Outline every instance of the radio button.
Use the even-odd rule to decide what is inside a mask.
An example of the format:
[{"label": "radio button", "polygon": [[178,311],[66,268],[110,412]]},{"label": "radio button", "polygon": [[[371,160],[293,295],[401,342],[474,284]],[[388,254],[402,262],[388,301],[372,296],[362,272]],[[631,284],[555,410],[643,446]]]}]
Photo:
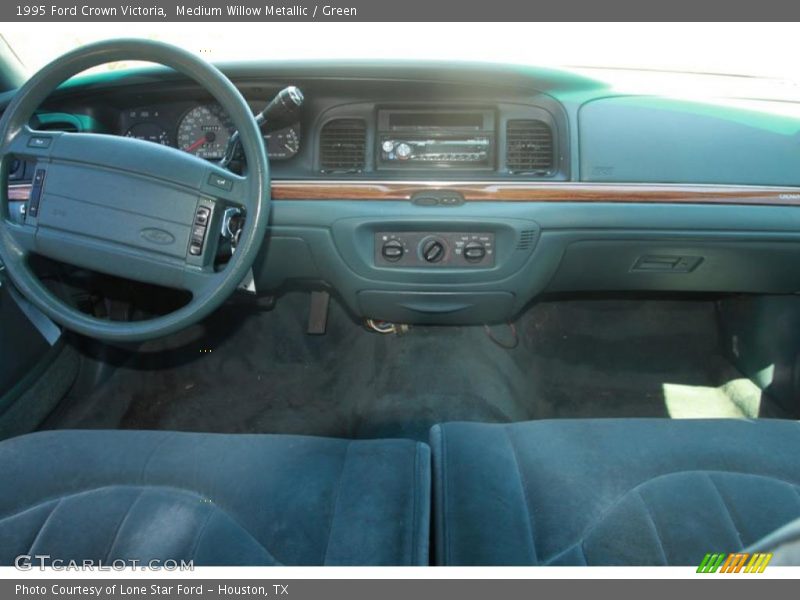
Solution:
[{"label": "radio button", "polygon": [[412,153],[412,149],[410,145],[404,142],[398,144],[395,150],[397,157],[401,160],[406,160],[410,158]]}]

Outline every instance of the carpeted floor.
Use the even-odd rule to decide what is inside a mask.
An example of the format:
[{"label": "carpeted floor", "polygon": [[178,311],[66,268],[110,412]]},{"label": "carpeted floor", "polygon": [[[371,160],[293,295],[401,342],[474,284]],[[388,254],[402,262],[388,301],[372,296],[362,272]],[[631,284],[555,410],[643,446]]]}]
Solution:
[{"label": "carpeted floor", "polygon": [[[115,360],[121,363],[89,394],[72,393],[48,420],[44,428],[133,428],[231,432],[295,433],[357,438],[402,436],[425,439],[432,423],[451,420],[512,421],[546,418],[664,416],[681,417],[782,416],[765,396],[720,355],[714,305],[711,301],[663,300],[560,300],[537,303],[515,324],[520,340],[516,349],[501,348],[488,337],[483,327],[415,327],[403,336],[384,336],[366,331],[347,316],[339,305],[332,301],[327,335],[305,335],[308,295],[295,293],[282,297],[272,312],[255,313],[228,304],[204,323],[172,338],[146,344],[139,353],[123,354]],[[497,339],[512,339],[507,325],[491,328]]]}]

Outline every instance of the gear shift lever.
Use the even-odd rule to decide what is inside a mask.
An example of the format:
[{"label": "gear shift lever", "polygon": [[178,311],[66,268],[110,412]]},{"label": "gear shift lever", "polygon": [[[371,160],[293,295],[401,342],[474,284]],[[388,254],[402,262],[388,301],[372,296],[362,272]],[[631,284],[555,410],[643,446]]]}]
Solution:
[{"label": "gear shift lever", "polygon": [[[290,124],[296,121],[304,101],[304,96],[300,89],[295,86],[288,86],[280,91],[263,110],[254,117],[259,127],[268,124],[277,128],[281,125]],[[239,141],[239,132],[235,131],[231,136],[226,147],[225,153],[218,164],[223,167],[227,167],[234,158]]]}]

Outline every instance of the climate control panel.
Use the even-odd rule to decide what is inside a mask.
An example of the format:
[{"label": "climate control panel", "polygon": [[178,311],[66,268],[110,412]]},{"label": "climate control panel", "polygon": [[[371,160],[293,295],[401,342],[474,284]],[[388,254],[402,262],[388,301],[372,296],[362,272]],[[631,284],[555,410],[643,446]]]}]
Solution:
[{"label": "climate control panel", "polygon": [[374,234],[375,250],[375,265],[383,267],[393,267],[416,268],[422,267],[439,268],[486,268],[493,267],[495,263],[495,237],[493,233],[479,232],[436,232],[404,231],[402,232],[378,232]]}]

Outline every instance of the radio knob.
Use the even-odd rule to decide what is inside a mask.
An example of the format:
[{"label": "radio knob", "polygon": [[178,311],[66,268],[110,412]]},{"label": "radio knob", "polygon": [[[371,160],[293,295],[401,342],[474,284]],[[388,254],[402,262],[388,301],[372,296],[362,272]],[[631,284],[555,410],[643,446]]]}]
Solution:
[{"label": "radio knob", "polygon": [[469,262],[474,263],[480,262],[486,255],[486,248],[481,242],[470,242],[465,245],[463,254],[465,259]]},{"label": "radio knob", "polygon": [[382,245],[381,252],[382,256],[388,261],[395,262],[402,258],[404,251],[401,241],[395,240],[389,240]]},{"label": "radio knob", "polygon": [[424,260],[429,263],[438,263],[444,258],[446,250],[444,244],[440,241],[436,239],[430,239],[432,240],[425,241],[422,246],[421,253]]},{"label": "radio knob", "polygon": [[410,145],[404,142],[398,144],[395,150],[396,155],[399,159],[404,160],[409,159],[412,153],[412,149]]}]

